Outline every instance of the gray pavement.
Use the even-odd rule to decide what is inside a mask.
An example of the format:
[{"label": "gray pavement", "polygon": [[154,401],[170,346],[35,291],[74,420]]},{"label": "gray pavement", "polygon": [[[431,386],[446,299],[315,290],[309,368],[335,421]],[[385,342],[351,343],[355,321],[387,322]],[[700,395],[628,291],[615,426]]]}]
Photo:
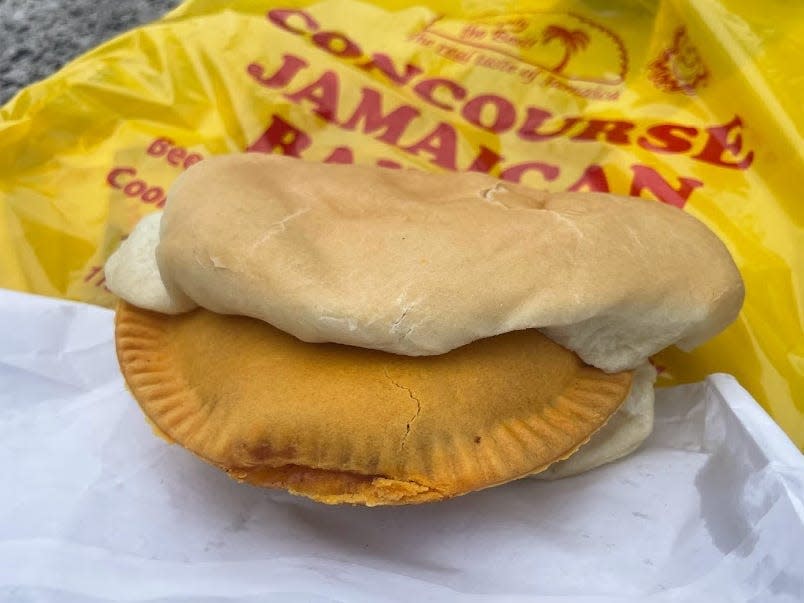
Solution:
[{"label": "gray pavement", "polygon": [[17,91],[28,84],[48,76],[74,57],[119,33],[155,19],[178,4],[178,0],[0,0],[0,104],[4,104]]}]

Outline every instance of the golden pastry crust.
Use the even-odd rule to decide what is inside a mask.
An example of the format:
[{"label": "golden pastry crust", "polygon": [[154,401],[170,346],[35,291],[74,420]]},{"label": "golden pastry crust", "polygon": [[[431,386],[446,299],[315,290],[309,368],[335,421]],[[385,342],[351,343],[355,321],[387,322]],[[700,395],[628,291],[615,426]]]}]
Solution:
[{"label": "golden pastry crust", "polygon": [[630,388],[632,372],[605,374],[534,330],[516,331],[474,342],[440,356],[412,357],[342,345],[305,343],[261,321],[251,318],[221,315],[201,309],[178,316],[158,314],[121,302],[116,313],[116,343],[120,366],[127,383],[149,420],[165,435],[237,479],[262,486],[282,488],[323,502],[373,505],[418,503],[445,499],[536,473],[571,454],[597,431],[621,405]]}]

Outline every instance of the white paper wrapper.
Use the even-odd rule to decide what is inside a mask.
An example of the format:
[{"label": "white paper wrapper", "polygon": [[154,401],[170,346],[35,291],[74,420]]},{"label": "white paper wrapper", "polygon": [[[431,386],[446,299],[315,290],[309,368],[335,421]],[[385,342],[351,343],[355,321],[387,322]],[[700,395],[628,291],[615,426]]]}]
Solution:
[{"label": "white paper wrapper", "polygon": [[655,433],[635,455],[587,474],[555,482],[521,481],[438,504],[397,508],[328,507],[282,493],[239,484],[179,448],[154,437],[118,373],[113,344],[113,313],[94,307],[0,290],[0,600],[78,602],[115,601],[184,602],[283,601],[512,601],[559,602],[684,601],[804,601],[804,462],[798,450],[744,390],[729,376],[715,375],[703,383],[659,392]]}]

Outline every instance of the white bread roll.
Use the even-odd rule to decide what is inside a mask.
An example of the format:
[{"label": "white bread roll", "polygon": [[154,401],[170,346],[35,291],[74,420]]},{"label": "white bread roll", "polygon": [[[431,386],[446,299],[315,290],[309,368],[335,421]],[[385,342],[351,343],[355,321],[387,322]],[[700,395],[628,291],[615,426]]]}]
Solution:
[{"label": "white bread roll", "polygon": [[162,211],[149,214],[142,218],[117,250],[108,259],[104,268],[107,287],[113,292],[138,307],[157,310],[164,313],[174,314],[192,310],[197,305],[184,299],[184,303],[178,303],[168,293],[160,276],[156,258],[156,249],[159,242]]},{"label": "white bread roll", "polygon": [[[162,220],[153,284],[145,285],[142,274],[126,274],[126,263],[111,259],[106,270],[110,289],[133,304],[171,314],[199,305],[219,313],[244,315],[262,319],[306,342],[335,342],[408,355],[440,354],[480,338],[519,329],[538,328],[589,363],[610,372],[635,367],[650,355],[675,342],[688,349],[717,333],[735,319],[743,300],[742,280],[725,246],[706,226],[685,212],[660,203],[596,193],[547,193],[475,173],[432,174],[415,171],[311,163],[276,155],[246,154],[210,158],[190,168],[174,183]],[[165,296],[141,296],[138,289],[159,289],[163,282]]]}]

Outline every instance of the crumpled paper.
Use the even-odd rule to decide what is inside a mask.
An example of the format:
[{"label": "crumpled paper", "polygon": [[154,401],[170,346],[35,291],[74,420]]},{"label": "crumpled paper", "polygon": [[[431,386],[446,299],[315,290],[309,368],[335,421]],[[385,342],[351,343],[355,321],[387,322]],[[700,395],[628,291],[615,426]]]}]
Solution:
[{"label": "crumpled paper", "polygon": [[635,455],[587,474],[554,482],[524,480],[437,504],[397,508],[329,507],[283,493],[238,484],[181,449],[153,436],[118,372],[113,347],[113,312],[97,307],[0,290],[0,509],[0,600],[77,602],[116,601],[202,602],[267,601],[532,601],[536,602],[801,601],[804,594],[804,461],[799,451],[731,376],[715,375],[698,384],[658,392],[656,431]]}]

